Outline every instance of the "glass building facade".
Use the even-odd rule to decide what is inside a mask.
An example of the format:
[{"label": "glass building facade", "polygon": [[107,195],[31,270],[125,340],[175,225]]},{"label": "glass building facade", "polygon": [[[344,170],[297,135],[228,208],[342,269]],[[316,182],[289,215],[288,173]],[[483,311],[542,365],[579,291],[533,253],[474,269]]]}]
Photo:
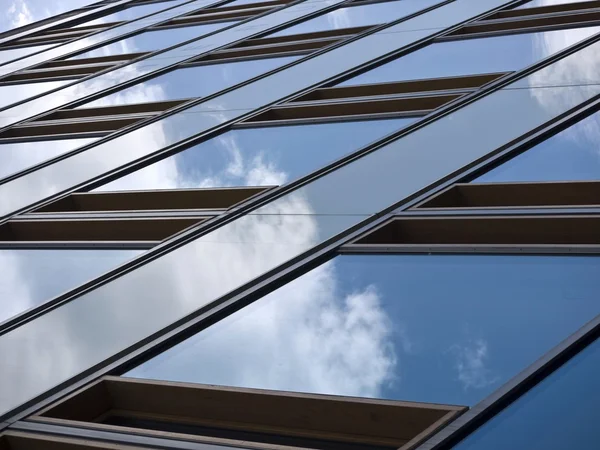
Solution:
[{"label": "glass building facade", "polygon": [[600,74],[600,0],[146,0],[60,1],[23,0],[12,2],[0,24],[0,449],[201,449],[440,450],[597,448],[594,415],[600,327]]}]

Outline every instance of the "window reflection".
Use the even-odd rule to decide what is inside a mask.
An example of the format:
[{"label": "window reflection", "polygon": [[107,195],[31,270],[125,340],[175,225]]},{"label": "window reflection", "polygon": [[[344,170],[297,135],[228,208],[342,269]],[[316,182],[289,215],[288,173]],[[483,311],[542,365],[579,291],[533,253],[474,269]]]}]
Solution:
[{"label": "window reflection", "polygon": [[519,70],[590,36],[600,31],[600,27],[587,27],[583,28],[520,34],[483,38],[459,40],[435,43],[401,57],[343,82],[338,85],[345,86],[396,81],[501,72]]},{"label": "window reflection", "polygon": [[269,35],[269,37],[282,36],[322,31],[383,24],[400,18],[405,15],[411,14],[438,2],[438,0],[396,0],[362,5],[343,7],[290,27]]},{"label": "window reflection", "polygon": [[600,391],[600,342],[597,340],[588,347],[502,412],[453,448],[460,450],[497,450],[509,448],[516,450],[542,449],[547,450],[562,450],[567,448],[596,449],[600,435],[597,423],[597,402]]},{"label": "window reflection", "polygon": [[66,140],[42,141],[30,142],[10,143],[0,144],[0,179],[13,174],[52,158],[93,142],[98,139],[70,139]]},{"label": "window reflection", "polygon": [[33,307],[38,306],[55,297],[99,276],[103,273],[140,254],[140,250],[5,250],[0,250],[0,322]]},{"label": "window reflection", "polygon": [[142,17],[165,9],[174,6],[174,5],[168,2],[160,2],[158,3],[154,3],[143,5],[131,6],[127,8],[99,18],[73,26],[73,28],[109,23],[134,20]]},{"label": "window reflection", "polygon": [[512,182],[545,181],[594,180],[600,179],[600,152],[597,144],[600,137],[600,113],[596,113],[581,121],[495,168],[474,180],[474,182]]},{"label": "window reflection", "polygon": [[129,372],[126,376],[237,386],[468,405],[475,404],[600,312],[597,300],[599,258],[578,257],[481,255],[362,255],[358,256],[340,256],[308,273]]},{"label": "window reflection", "polygon": [[536,7],[541,7],[546,6],[563,4],[580,3],[585,2],[585,0],[532,0],[520,6],[513,8],[516,9],[522,9]]},{"label": "window reflection", "polygon": [[322,166],[410,123],[414,119],[388,119],[380,120],[244,129],[233,130],[132,173],[96,189],[101,191],[122,190],[189,188],[236,186],[257,186],[280,185],[316,170]]},{"label": "window reflection", "polygon": [[46,18],[51,17],[86,6],[90,4],[90,0],[69,0],[68,2],[56,1],[48,1],[26,2],[22,1],[9,3],[8,11],[0,15],[0,32],[6,31],[32,23]]},{"label": "window reflection", "polygon": [[223,22],[159,30],[147,31],[133,36],[74,56],[66,59],[69,60],[115,55],[161,50],[188,40],[200,37],[203,35],[225,27],[230,25],[235,22]]},{"label": "window reflection", "polygon": [[0,86],[0,108],[4,107],[50,90],[55,89],[72,82],[72,80],[63,80],[59,81],[54,81],[31,83]]},{"label": "window reflection", "polygon": [[274,58],[197,66],[177,69],[147,81],[122,90],[81,106],[80,108],[99,106],[107,106],[167,100],[195,98],[212,94],[229,87],[296,60],[299,57]]},{"label": "window reflection", "polygon": [[0,50],[0,64],[3,64],[18,58],[32,54],[49,48],[56,44],[49,44],[45,45],[42,45],[26,47],[14,48],[15,49]]}]

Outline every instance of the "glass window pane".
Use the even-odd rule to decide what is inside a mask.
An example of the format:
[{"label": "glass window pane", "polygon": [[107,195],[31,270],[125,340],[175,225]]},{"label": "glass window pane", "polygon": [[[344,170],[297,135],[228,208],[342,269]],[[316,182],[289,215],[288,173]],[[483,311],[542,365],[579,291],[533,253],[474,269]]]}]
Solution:
[{"label": "glass window pane", "polygon": [[438,2],[437,0],[397,0],[363,5],[343,7],[290,27],[269,35],[269,37],[282,36],[322,31],[383,24],[400,18],[406,15],[411,14]]},{"label": "glass window pane", "polygon": [[291,62],[300,57],[288,57],[274,58],[235,62],[220,64],[213,64],[177,69],[142,83],[133,86],[81,106],[78,108],[85,108],[97,106],[107,106],[137,103],[200,97],[212,94],[229,87]]},{"label": "glass window pane", "polygon": [[98,139],[66,139],[64,140],[42,141],[30,142],[10,143],[0,144],[0,179],[54,157],[63,154],[97,140]]},{"label": "glass window pane", "polygon": [[31,83],[8,85],[0,86],[0,107],[4,107],[31,97],[65,85],[72,82],[72,80],[62,80],[60,81],[54,81]]},{"label": "glass window pane", "polygon": [[600,430],[597,424],[597,409],[600,392],[600,341],[596,340],[585,349],[503,411],[453,448],[460,450],[497,450],[510,448],[516,450],[542,449],[547,450],[563,450],[569,448],[592,450],[597,448],[600,437]]},{"label": "glass window pane", "polygon": [[93,4],[94,0],[69,0],[68,2],[60,1],[45,1],[31,2],[19,1],[7,2],[9,6],[7,6],[8,11],[0,15],[0,32],[7,31],[22,26],[79,8]]},{"label": "glass window pane", "polygon": [[600,31],[600,27],[583,28],[532,33],[516,34],[486,38],[468,39],[434,43],[338,84],[343,86],[453,76],[457,76],[518,70],[555,53]]},{"label": "glass window pane", "polygon": [[466,255],[361,255],[357,256],[339,256],[132,370],[126,376],[224,385],[467,405],[474,405],[600,312],[597,294],[599,286],[600,258],[544,256]]},{"label": "glass window pane", "polygon": [[100,24],[134,20],[142,17],[165,9],[174,6],[174,5],[168,2],[162,2],[158,3],[155,3],[143,5],[133,6],[93,20],[76,25],[73,28]]},{"label": "glass window pane", "polygon": [[522,9],[536,7],[541,7],[546,6],[563,4],[578,3],[585,1],[586,0],[533,0],[526,3],[513,9]]},{"label": "glass window pane", "polygon": [[141,253],[141,250],[39,250],[0,250],[0,322],[33,307],[38,306],[55,297],[99,276]]},{"label": "glass window pane", "polygon": [[545,181],[594,180],[600,179],[600,154],[598,150],[598,141],[600,137],[600,113],[596,113],[581,121],[511,159],[474,180],[474,182],[512,182]]},{"label": "glass window pane", "polygon": [[280,185],[307,174],[377,139],[405,126],[414,119],[379,120],[243,129],[232,130],[114,181],[96,189],[100,191],[186,188],[240,186]]},{"label": "glass window pane", "polygon": [[197,38],[203,35],[225,27],[230,25],[235,22],[223,22],[216,23],[159,30],[151,31],[147,31],[95,49],[66,59],[71,60],[86,58],[125,54],[137,52],[149,52],[164,49],[191,39]]},{"label": "glass window pane", "polygon": [[48,44],[46,45],[40,45],[27,47],[23,47],[5,50],[0,50],[0,64],[2,64],[24,56],[44,50],[58,44]]}]

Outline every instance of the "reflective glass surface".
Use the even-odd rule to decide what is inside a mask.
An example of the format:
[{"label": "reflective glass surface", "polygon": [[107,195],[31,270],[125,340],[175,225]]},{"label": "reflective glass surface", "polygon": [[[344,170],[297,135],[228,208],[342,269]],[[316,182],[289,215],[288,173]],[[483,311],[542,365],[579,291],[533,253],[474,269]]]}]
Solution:
[{"label": "reflective glass surface", "polygon": [[536,7],[540,7],[554,5],[564,4],[577,3],[583,2],[586,0],[533,0],[522,5],[513,9],[522,9]]},{"label": "reflective glass surface", "polygon": [[438,3],[440,0],[394,0],[384,2],[353,6],[343,7],[300,23],[269,35],[268,37],[283,36],[338,29],[384,24]]},{"label": "reflective glass surface", "polygon": [[42,141],[0,144],[0,179],[54,157],[80,147],[96,140],[97,139],[66,139],[62,140]]},{"label": "reflective glass surface", "polygon": [[600,437],[600,431],[597,425],[597,407],[600,394],[600,341],[597,340],[586,348],[496,416],[454,447],[457,450],[497,450],[509,448],[516,450],[542,449],[547,450],[561,450],[569,448],[592,450],[597,448]]},{"label": "reflective glass surface", "polygon": [[230,25],[235,22],[224,22],[222,23],[216,23],[159,30],[147,31],[107,45],[74,56],[66,59],[71,60],[94,57],[125,54],[137,52],[145,52],[154,51],[166,48],[203,35]]},{"label": "reflective glass surface", "polygon": [[20,1],[7,2],[1,5],[6,6],[7,11],[0,15],[0,32],[7,31],[19,27],[82,7],[92,4],[94,0],[69,0],[68,2],[58,1],[36,0],[30,0],[26,2]]},{"label": "reflective glass surface", "polygon": [[103,273],[140,254],[141,250],[49,250],[14,250],[0,249],[0,322],[33,307],[38,306],[55,297],[99,276]]},{"label": "reflective glass surface", "polygon": [[306,274],[127,373],[134,377],[245,387],[464,405],[473,406],[600,312],[596,294],[600,284],[600,258],[574,257],[482,255],[361,255],[340,256]]},{"label": "reflective glass surface", "polygon": [[[138,20],[130,22],[98,32],[87,38],[79,39],[69,43],[55,47],[46,51],[0,67],[0,76],[52,59],[61,57],[94,44],[99,43],[122,36],[127,33],[135,32],[144,28],[182,14],[193,11],[201,7],[214,3],[214,0],[194,0],[169,10],[156,14],[143,20]],[[44,4],[49,3],[44,0]]]},{"label": "reflective glass surface", "polygon": [[340,83],[341,86],[388,82],[426,78],[431,78],[501,72],[519,70],[600,31],[600,26],[584,28],[509,35],[485,38],[467,39],[435,43],[427,46]]},{"label": "reflective glass surface", "polygon": [[177,69],[147,81],[122,90],[78,107],[83,108],[98,106],[109,106],[144,102],[194,98],[209,95],[296,60],[299,57],[282,57],[263,59],[197,66]]},{"label": "reflective glass surface", "polygon": [[4,64],[17,58],[20,58],[27,55],[47,49],[58,44],[48,44],[46,45],[42,45],[26,47],[14,48],[15,49],[0,50],[0,64]]},{"label": "reflective glass surface", "polygon": [[52,81],[20,84],[16,85],[6,85],[0,86],[0,108],[5,107],[17,102],[53,89],[58,88],[71,82],[73,80],[62,80],[60,81]]},{"label": "reflective glass surface", "polygon": [[[212,50],[237,40],[245,38],[272,27],[279,23],[284,23],[312,12],[318,11],[343,0],[325,0],[314,2],[303,2],[274,12],[245,24],[230,28],[223,31],[140,61],[65,88],[58,92],[5,111],[0,111],[0,126],[6,126],[15,122],[82,97],[137,78],[143,75]],[[168,11],[169,15],[182,14],[185,10],[192,11],[204,5],[210,4],[214,0],[197,0]],[[79,40],[78,50],[94,43],[88,39]],[[108,30],[94,35],[95,39],[105,39]],[[138,22],[133,22],[116,28],[127,28]],[[14,65],[10,63],[11,69],[17,70]],[[1,75],[4,66],[0,66]],[[67,54],[66,50],[60,54]]]},{"label": "reflective glass surface", "polygon": [[600,180],[600,154],[598,150],[598,142],[600,138],[600,113],[595,113],[565,130],[546,140],[477,178],[473,182],[511,182],[544,181],[593,180]]},{"label": "reflective glass surface", "polygon": [[349,122],[231,130],[223,134],[96,189],[101,191],[242,186],[280,185],[310,173],[337,159],[410,123],[414,119],[388,119],[388,120]]},{"label": "reflective glass surface", "polygon": [[167,2],[154,3],[150,4],[133,6],[101,17],[94,20],[88,21],[74,26],[73,28],[85,26],[96,25],[106,23],[110,23],[133,20],[165,9],[174,6],[173,4],[167,1]]}]

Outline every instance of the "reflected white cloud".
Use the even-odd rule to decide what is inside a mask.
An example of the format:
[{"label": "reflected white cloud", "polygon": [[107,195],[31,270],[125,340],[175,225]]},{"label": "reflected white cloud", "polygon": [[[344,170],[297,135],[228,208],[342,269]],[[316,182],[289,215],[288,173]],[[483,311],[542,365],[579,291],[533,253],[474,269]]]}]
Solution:
[{"label": "reflected white cloud", "polygon": [[479,339],[471,340],[463,344],[455,344],[449,349],[455,358],[455,367],[457,371],[457,376],[464,389],[482,389],[495,383],[500,379],[487,366],[489,358],[489,351],[487,342],[483,339]]},{"label": "reflected white cloud", "polygon": [[341,294],[334,263],[327,263],[273,293],[242,311],[239,318],[218,323],[187,344],[182,345],[126,375],[140,377],[149,376],[153,378],[211,383],[236,386],[371,397],[379,397],[386,386],[397,380],[395,375],[396,357],[391,338],[392,325],[381,305],[380,295],[374,286],[345,295]]}]

